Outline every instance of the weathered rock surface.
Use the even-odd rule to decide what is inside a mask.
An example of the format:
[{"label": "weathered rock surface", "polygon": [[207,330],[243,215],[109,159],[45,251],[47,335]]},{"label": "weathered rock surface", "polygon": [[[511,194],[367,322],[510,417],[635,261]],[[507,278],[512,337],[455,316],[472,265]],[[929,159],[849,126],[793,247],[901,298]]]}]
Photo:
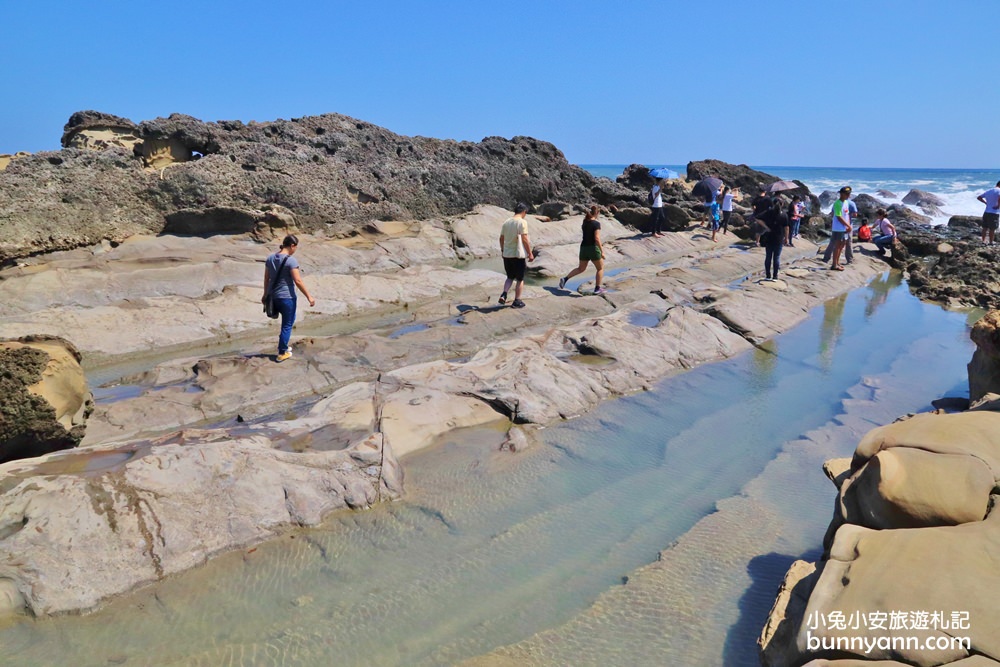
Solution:
[{"label": "weathered rock surface", "polygon": [[[839,488],[837,508],[827,536],[825,560],[815,566],[799,561],[789,571],[761,637],[762,661],[767,666],[904,664],[917,666],[998,664],[1000,648],[995,629],[1000,623],[990,592],[999,584],[993,563],[1000,555],[1000,519],[993,510],[1000,476],[1000,419],[994,400],[975,411],[951,414],[924,413],[872,430],[860,441],[848,471],[842,462],[829,462],[828,474]],[[895,611],[906,615],[902,625],[875,624],[870,621]],[[858,628],[825,622],[833,613],[861,619]],[[888,637],[916,637],[913,643],[883,641]],[[989,335],[980,332],[982,350],[993,344]],[[969,643],[952,642],[952,638],[967,638]]]},{"label": "weathered rock surface", "polygon": [[[496,232],[507,212],[484,207],[472,215],[420,224],[384,220],[339,239],[304,236],[298,255],[318,304],[297,329],[294,359],[279,365],[256,350],[274,345],[259,310],[262,249],[242,236],[132,238],[116,247],[102,246],[34,258],[2,273],[19,310],[0,321],[2,333],[28,327],[72,331],[86,353],[106,363],[132,358],[179,340],[183,348],[232,335],[252,351],[170,359],[129,379],[139,391],[103,401],[89,425],[85,449],[0,471],[0,540],[0,554],[15,554],[0,569],[0,596],[41,614],[84,608],[222,551],[259,541],[289,525],[309,524],[337,507],[361,506],[399,493],[391,457],[421,449],[454,427],[474,426],[509,430],[507,440],[519,450],[531,440],[524,428],[580,413],[613,396],[641,390],[664,375],[749,349],[750,341],[795,325],[812,303],[861,283],[883,266],[860,252],[856,264],[842,274],[810,269],[816,247],[805,242],[787,252],[786,263],[804,265],[787,279],[780,298],[795,305],[760,318],[749,313],[777,294],[772,286],[739,280],[760,273],[764,249],[713,243],[700,229],[657,238],[639,237],[610,220],[605,227],[608,260],[624,270],[606,281],[612,290],[601,297],[528,285],[523,311],[495,306],[502,276],[486,269],[461,270],[439,265],[465,257],[497,265]],[[529,220],[531,237],[542,251],[533,268],[537,276],[557,276],[576,265],[580,217],[557,221]],[[58,556],[73,534],[80,550],[70,573]],[[747,324],[741,335],[710,311],[710,305]],[[717,284],[733,284],[734,296],[701,297]],[[189,512],[214,494],[228,494],[202,513]],[[122,552],[102,557],[99,543]],[[264,496],[259,509],[247,506],[257,494]],[[109,333],[108,318],[125,323]],[[88,572],[87,561],[100,564],[100,572]],[[38,540],[29,550],[20,540]]]},{"label": "weathered rock surface", "polygon": [[[79,112],[70,119],[63,136],[64,150],[21,157],[0,173],[0,261],[36,253],[95,244],[104,239],[117,242],[133,234],[163,232],[168,216],[202,210],[257,211],[267,204],[277,204],[291,211],[303,231],[345,234],[375,220],[412,220],[459,214],[485,203],[510,207],[519,200],[538,205],[553,200],[590,204],[594,199],[591,189],[597,182],[588,172],[569,164],[553,145],[530,138],[487,138],[478,143],[401,136],[379,127],[337,114],[247,124],[237,121],[204,122],[179,114],[139,123],[97,112]],[[217,233],[229,231],[231,224],[225,216]]]},{"label": "weathered rock surface", "polygon": [[379,432],[349,443],[331,442],[321,430],[313,429],[295,439],[287,437],[187,431],[156,441],[138,441],[117,446],[88,448],[0,466],[0,580],[9,591],[3,613],[25,610],[37,615],[86,610],[107,598],[199,564],[212,555],[263,540],[292,525],[313,525],[333,509],[366,507],[379,500],[400,496],[402,472]]},{"label": "weathered rock surface", "polygon": [[47,336],[30,336],[14,340],[0,341],[0,463],[15,459],[39,456],[53,451],[75,447],[83,437],[87,420],[93,409],[93,402],[80,361],[80,354],[73,345],[64,339]]},{"label": "weathered rock surface", "polygon": [[970,401],[974,402],[980,399],[988,393],[1000,393],[1000,311],[994,311],[989,312],[974,325],[971,332],[971,338],[977,347],[968,366],[968,370]]}]

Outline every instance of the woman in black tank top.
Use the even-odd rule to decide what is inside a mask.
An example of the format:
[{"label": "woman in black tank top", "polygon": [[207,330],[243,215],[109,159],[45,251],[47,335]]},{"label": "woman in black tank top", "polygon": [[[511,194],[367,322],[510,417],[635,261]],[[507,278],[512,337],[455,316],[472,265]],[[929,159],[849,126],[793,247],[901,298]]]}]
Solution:
[{"label": "woman in black tank top", "polygon": [[571,278],[582,273],[586,270],[588,262],[592,262],[596,270],[595,290],[593,294],[602,294],[606,291],[602,284],[604,268],[603,251],[600,235],[601,224],[597,219],[599,212],[598,206],[594,205],[586,215],[581,226],[582,232],[582,239],[579,256],[579,265],[559,281],[559,289],[564,289],[567,281]]}]

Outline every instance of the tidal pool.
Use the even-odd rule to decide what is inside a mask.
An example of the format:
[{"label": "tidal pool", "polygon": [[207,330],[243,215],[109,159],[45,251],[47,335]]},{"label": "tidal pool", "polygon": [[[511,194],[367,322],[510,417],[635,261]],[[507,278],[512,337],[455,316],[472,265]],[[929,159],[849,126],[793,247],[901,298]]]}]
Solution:
[{"label": "tidal pool", "polygon": [[543,431],[539,446],[514,453],[496,451],[502,434],[488,430],[455,433],[433,448],[406,459],[407,499],[363,512],[338,512],[319,528],[292,532],[252,549],[236,552],[83,616],[13,621],[0,628],[0,648],[6,665],[449,665],[493,651],[524,664],[756,665],[754,639],[785,568],[794,556],[816,555],[835,495],[818,466],[827,455],[849,456],[859,434],[906,411],[928,409],[933,398],[964,393],[970,316],[919,303],[894,274],[886,274],[866,287],[817,307],[805,323],[750,353],[666,379],[649,392],[606,403],[582,417]]}]

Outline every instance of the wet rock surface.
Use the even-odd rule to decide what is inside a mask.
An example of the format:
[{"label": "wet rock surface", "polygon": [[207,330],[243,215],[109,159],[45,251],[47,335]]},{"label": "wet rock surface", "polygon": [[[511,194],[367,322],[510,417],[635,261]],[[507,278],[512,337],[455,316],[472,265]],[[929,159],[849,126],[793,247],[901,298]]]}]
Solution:
[{"label": "wet rock surface", "polygon": [[[886,265],[862,251],[848,272],[830,272],[814,259],[817,247],[803,240],[784,254],[787,273],[780,285],[759,282],[764,249],[749,247],[730,235],[715,244],[700,227],[653,239],[605,218],[602,224],[609,271],[606,295],[594,296],[590,273],[572,291],[555,289],[556,278],[577,264],[580,216],[553,221],[529,218],[529,232],[539,252],[521,310],[498,306],[496,298],[502,283],[495,237],[508,211],[485,206],[466,216],[412,223],[378,222],[342,239],[302,234],[298,257],[318,305],[299,314],[291,360],[276,365],[271,355],[276,332],[260,311],[262,260],[270,250],[244,235],[202,237],[138,236],[118,244],[40,256],[1,273],[18,309],[0,321],[0,336],[28,330],[73,335],[83,354],[84,366],[106,374],[117,368],[138,368],[116,386],[103,387],[82,449],[9,464],[0,471],[0,525],[9,526],[0,548],[19,557],[0,568],[11,606],[42,615],[90,608],[107,598],[193,565],[216,553],[263,540],[289,526],[309,525],[330,511],[397,497],[402,489],[396,457],[422,449],[453,428],[472,426],[507,429],[512,450],[528,446],[531,428],[584,412],[602,400],[641,390],[665,375],[734,354],[801,321],[811,306],[862,284]],[[68,573],[61,556],[74,532],[80,549]],[[215,494],[224,494],[206,510],[191,512]],[[52,525],[52,532],[23,531],[27,526]],[[484,268],[450,266],[462,261],[481,262]]]}]

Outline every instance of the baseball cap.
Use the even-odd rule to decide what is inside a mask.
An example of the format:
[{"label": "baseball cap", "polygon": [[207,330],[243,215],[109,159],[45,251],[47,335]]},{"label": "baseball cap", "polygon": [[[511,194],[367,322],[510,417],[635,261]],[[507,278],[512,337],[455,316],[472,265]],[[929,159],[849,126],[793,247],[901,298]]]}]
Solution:
[{"label": "baseball cap", "polygon": [[844,192],[848,193],[852,193],[852,188],[849,186],[843,186],[839,191],[839,192],[844,193]]}]

